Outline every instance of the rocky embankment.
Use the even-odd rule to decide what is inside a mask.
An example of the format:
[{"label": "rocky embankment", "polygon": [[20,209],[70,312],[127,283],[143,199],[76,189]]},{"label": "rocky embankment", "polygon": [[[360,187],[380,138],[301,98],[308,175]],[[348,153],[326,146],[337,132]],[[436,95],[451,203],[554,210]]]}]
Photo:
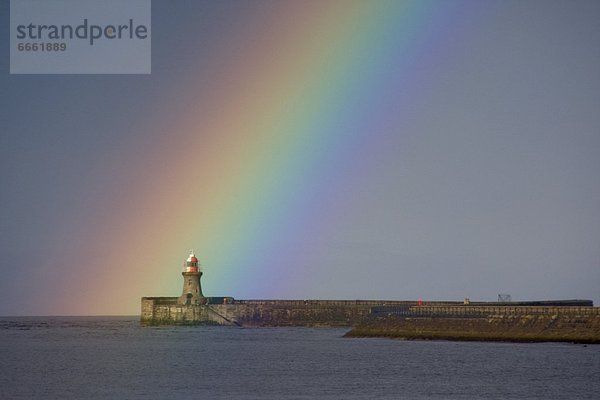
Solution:
[{"label": "rocky embankment", "polygon": [[374,315],[355,327],[344,336],[348,337],[381,337],[403,339],[442,340],[497,341],[533,342],[565,342],[595,344],[600,344],[600,315],[598,308],[591,308],[578,312],[571,310],[558,312],[512,313],[469,314],[457,315],[426,313],[419,315]]}]

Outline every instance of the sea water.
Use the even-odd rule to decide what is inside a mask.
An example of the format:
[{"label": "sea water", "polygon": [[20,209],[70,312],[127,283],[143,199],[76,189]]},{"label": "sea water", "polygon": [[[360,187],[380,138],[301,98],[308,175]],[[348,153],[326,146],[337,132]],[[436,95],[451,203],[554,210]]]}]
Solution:
[{"label": "sea water", "polygon": [[360,399],[600,399],[600,345],[583,345],[548,343],[533,344],[372,339],[342,338],[347,329],[314,328],[162,327],[141,327],[137,317],[2,317],[0,321],[0,399]]}]

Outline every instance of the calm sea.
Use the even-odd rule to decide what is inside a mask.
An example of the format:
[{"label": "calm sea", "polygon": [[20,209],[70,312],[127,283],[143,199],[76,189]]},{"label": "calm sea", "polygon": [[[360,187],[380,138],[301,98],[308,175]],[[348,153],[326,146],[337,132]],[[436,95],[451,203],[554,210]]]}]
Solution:
[{"label": "calm sea", "polygon": [[436,341],[404,341],[380,339],[347,339],[342,337],[346,329],[198,327],[140,327],[137,317],[6,317],[0,319],[0,399],[360,399],[600,399],[600,345],[483,343]]}]

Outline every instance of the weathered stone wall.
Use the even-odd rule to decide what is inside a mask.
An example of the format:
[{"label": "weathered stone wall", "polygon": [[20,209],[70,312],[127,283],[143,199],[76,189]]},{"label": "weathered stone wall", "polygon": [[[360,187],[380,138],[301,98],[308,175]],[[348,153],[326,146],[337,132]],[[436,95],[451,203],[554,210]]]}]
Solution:
[{"label": "weathered stone wall", "polygon": [[178,298],[174,297],[170,297],[150,298],[146,297],[142,299],[141,323],[149,325],[162,325],[179,324],[183,325],[187,324],[210,323],[211,321],[207,307],[203,305],[183,305],[178,303]]},{"label": "weathered stone wall", "polygon": [[412,301],[261,300],[237,300],[230,304],[229,298],[221,304],[181,305],[176,297],[142,298],[141,323],[150,325],[209,324],[251,326],[299,326],[356,327],[350,334],[356,336],[380,336],[406,338],[471,340],[572,341],[590,343],[600,342],[600,308],[594,307],[525,306],[521,305],[466,305],[455,302],[437,302],[418,305]]},{"label": "weathered stone wall", "polygon": [[243,326],[353,326],[369,315],[371,308],[375,306],[392,305],[398,306],[409,304],[409,302],[397,301],[329,301],[309,300],[305,301],[293,300],[246,300],[236,302],[230,305],[211,305],[210,307],[231,321]]},{"label": "weathered stone wall", "polygon": [[289,300],[254,300],[236,301],[232,304],[182,305],[177,302],[178,298],[172,297],[154,298],[144,297],[142,301],[141,321],[145,324],[171,324],[212,323],[224,325],[263,326],[352,326],[358,323],[368,316],[372,307],[379,306],[407,307],[415,302],[397,301],[349,301]]},{"label": "weathered stone wall", "polygon": [[585,343],[600,343],[600,308],[594,307],[531,307],[519,306],[515,307],[505,306],[446,306],[426,307],[410,307],[406,310],[389,308],[387,314],[385,307],[379,309],[349,332],[346,336],[361,337],[387,337],[409,339],[489,340],[516,341],[559,341]]}]

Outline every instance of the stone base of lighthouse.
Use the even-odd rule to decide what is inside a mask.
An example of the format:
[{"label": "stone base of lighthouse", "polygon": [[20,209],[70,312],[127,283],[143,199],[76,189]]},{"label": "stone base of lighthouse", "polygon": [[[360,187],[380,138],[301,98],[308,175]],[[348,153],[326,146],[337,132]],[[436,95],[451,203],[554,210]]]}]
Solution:
[{"label": "stone base of lighthouse", "polygon": [[[232,302],[232,298],[225,297],[219,298],[204,298],[204,304],[182,304],[181,297],[143,297],[141,303],[141,323],[147,325],[212,325],[239,325],[232,315],[228,317],[225,309],[221,310],[223,303]],[[220,304],[214,304],[216,302]]]},{"label": "stone base of lighthouse", "polygon": [[200,305],[206,303],[206,298],[203,296],[201,288],[200,279],[202,275],[202,272],[193,272],[183,271],[182,275],[184,279],[184,285],[182,294],[179,298],[179,304],[184,305]]},{"label": "stone base of lighthouse", "polygon": [[210,322],[208,315],[207,307],[203,305],[191,305],[181,304],[180,298],[176,297],[144,297],[142,300],[142,312],[141,319],[143,323],[152,325],[173,324],[191,324],[206,323]]}]

